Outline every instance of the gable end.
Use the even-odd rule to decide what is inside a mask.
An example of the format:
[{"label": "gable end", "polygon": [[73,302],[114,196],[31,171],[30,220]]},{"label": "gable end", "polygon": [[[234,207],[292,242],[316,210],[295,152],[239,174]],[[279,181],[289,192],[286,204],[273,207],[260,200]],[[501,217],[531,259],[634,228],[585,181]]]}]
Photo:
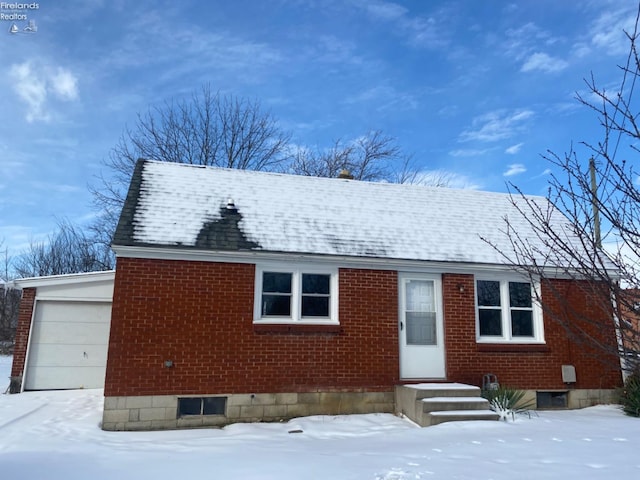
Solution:
[{"label": "gable end", "polygon": [[138,159],[133,172],[128,192],[124,203],[117,227],[112,240],[112,245],[122,245],[131,246],[135,245],[134,216],[137,209],[139,200],[145,163],[145,159]]}]

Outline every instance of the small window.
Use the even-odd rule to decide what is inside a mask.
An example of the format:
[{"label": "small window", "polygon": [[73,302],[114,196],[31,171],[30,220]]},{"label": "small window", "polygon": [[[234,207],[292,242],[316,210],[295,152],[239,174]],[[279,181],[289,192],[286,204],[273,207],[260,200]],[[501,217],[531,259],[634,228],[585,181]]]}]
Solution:
[{"label": "small window", "polygon": [[541,317],[536,311],[533,299],[534,292],[532,283],[514,281],[479,279],[476,284],[478,339],[489,341],[538,342],[543,340]]},{"label": "small window", "polygon": [[315,323],[337,323],[337,270],[298,267],[281,269],[277,268],[258,268],[256,276],[256,322],[263,321],[273,323],[300,322]]},{"label": "small window", "polygon": [[542,409],[567,408],[568,404],[568,392],[564,391],[548,392],[540,392],[536,392],[536,398],[537,408]]},{"label": "small window", "polygon": [[178,398],[178,417],[210,415],[225,415],[227,397],[186,397],[184,398]]},{"label": "small window", "polygon": [[202,399],[202,415],[224,415],[226,407],[226,397],[206,397]]},{"label": "small window", "polygon": [[179,398],[178,401],[178,406],[179,416],[202,415],[202,398]]}]

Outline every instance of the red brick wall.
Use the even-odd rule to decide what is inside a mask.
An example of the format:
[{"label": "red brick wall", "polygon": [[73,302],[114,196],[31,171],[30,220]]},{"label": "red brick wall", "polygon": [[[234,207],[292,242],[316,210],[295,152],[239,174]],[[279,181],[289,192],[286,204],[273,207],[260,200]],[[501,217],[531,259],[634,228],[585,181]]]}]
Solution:
[{"label": "red brick wall", "polygon": [[[106,396],[272,392],[301,392],[318,390],[387,390],[398,381],[397,292],[397,273],[386,271],[341,269],[339,275],[339,303],[340,331],[336,333],[255,332],[253,324],[254,265],[222,263],[172,261],[120,258],[117,265],[105,391]],[[164,360],[173,360],[173,368],[165,368]]]},{"label": "red brick wall", "polygon": [[[544,315],[544,333],[546,345],[542,346],[524,346],[486,345],[476,343],[474,275],[444,274],[443,279],[445,338],[448,380],[472,384],[481,385],[483,374],[494,373],[501,384],[524,389],[562,389],[567,387],[562,381],[561,365],[575,365],[577,381],[572,387],[590,389],[618,387],[621,381],[620,373],[615,369],[615,361],[598,350],[569,340],[563,327],[549,315]],[[560,289],[567,303],[576,314],[571,322],[579,322],[579,313],[591,314],[594,308],[584,292],[571,282],[555,280],[550,283]],[[558,311],[566,306],[560,304],[545,286],[542,292],[543,300]],[[616,341],[612,329],[608,338],[601,338],[605,342]],[[460,285],[464,285],[464,293],[460,293]]]},{"label": "red brick wall", "polygon": [[[333,332],[259,330],[253,325],[254,265],[223,263],[172,261],[120,258],[116,275],[105,396],[271,392],[301,392],[319,390],[387,390],[399,381],[397,310],[397,272],[353,269],[339,269],[339,308],[340,328]],[[562,389],[561,365],[570,364],[576,366],[577,382],[572,388],[612,388],[620,384],[620,374],[599,361],[602,354],[569,341],[562,326],[546,317],[544,323],[546,344],[533,346],[486,345],[476,343],[474,277],[470,275],[443,274],[444,315],[447,380],[480,385],[484,373],[495,373],[502,384],[525,389]],[[569,303],[578,311],[592,308],[582,292],[569,283],[564,286]],[[164,367],[165,359],[175,362],[172,368]]]},{"label": "red brick wall", "polygon": [[22,297],[20,305],[17,329],[16,334],[11,376],[16,377],[22,375],[24,368],[29,335],[35,302],[36,288],[25,288],[22,292]]}]

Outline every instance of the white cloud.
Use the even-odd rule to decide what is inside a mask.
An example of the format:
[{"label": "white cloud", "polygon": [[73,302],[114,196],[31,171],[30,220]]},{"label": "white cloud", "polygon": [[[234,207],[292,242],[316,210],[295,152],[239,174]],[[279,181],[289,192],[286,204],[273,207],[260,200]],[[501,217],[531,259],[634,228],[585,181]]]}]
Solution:
[{"label": "white cloud", "polygon": [[525,143],[518,143],[507,148],[505,151],[506,154],[514,155],[518,153],[520,153],[519,152],[524,144]]},{"label": "white cloud", "polygon": [[[176,83],[182,86],[182,92],[173,90],[172,95],[187,94],[191,89],[185,79],[197,84],[209,83],[213,85],[228,83],[230,77],[235,85],[261,83],[265,75],[275,71],[281,72],[288,65],[295,64],[300,58],[292,54],[286,55],[271,41],[255,41],[241,34],[233,27],[205,28],[192,24],[181,24],[181,6],[177,3],[167,4],[161,9],[151,9],[142,4],[127,4],[127,15],[122,17],[123,34],[95,60],[95,70],[109,72],[133,69],[162,70],[154,80],[158,84]],[[316,54],[318,50],[310,52],[304,49],[300,56]],[[320,41],[318,56],[323,54]]]},{"label": "white cloud", "polygon": [[56,73],[52,75],[50,79],[53,91],[62,99],[73,100],[78,97],[77,79],[71,72],[60,67],[58,67]]},{"label": "white cloud", "polygon": [[492,149],[457,149],[449,152],[449,155],[455,157],[471,157],[480,156],[487,153]]},{"label": "white cloud", "polygon": [[12,87],[18,96],[27,106],[26,120],[30,123],[37,121],[50,121],[51,114],[47,107],[51,95],[59,100],[66,101],[78,99],[77,77],[70,71],[60,67],[54,70],[49,67],[27,61],[23,63],[10,65],[9,71]]},{"label": "white cloud", "polygon": [[9,69],[9,75],[12,81],[12,86],[19,98],[27,104],[28,109],[26,117],[27,121],[31,122],[39,120],[47,121],[50,117],[44,110],[44,106],[47,98],[46,81],[34,72],[30,63],[25,61],[25,63],[12,65]]},{"label": "white cloud", "polygon": [[523,130],[527,120],[531,118],[534,114],[533,110],[522,109],[511,111],[499,110],[493,111],[477,117],[473,119],[471,128],[462,132],[459,139],[460,142],[473,141],[492,142],[512,137],[515,133]]},{"label": "white cloud", "polygon": [[455,105],[448,105],[438,110],[437,114],[443,117],[452,117],[456,116],[459,112],[459,107]]},{"label": "white cloud", "polygon": [[508,56],[513,58],[519,61],[523,60],[537,50],[538,50],[540,45],[548,46],[556,43],[558,39],[532,22],[530,22],[517,28],[507,29],[506,37],[502,46]]},{"label": "white cloud", "polygon": [[552,73],[561,71],[568,67],[568,63],[565,61],[556,57],[552,57],[545,53],[541,52],[537,52],[532,54],[531,54],[521,67],[521,72],[528,72],[536,70],[539,70],[546,73]]},{"label": "white cloud", "polygon": [[502,176],[508,177],[520,174],[526,172],[526,167],[522,164],[516,163],[518,164],[512,164],[508,165],[508,170],[502,174],[504,175]]},{"label": "white cloud", "polygon": [[367,62],[362,56],[358,54],[358,50],[354,42],[332,35],[321,35],[315,39],[308,54],[313,57],[314,61],[319,62],[325,62],[333,64],[348,65],[356,65],[362,68],[366,66]]},{"label": "white cloud", "polygon": [[66,193],[70,193],[83,192],[84,190],[82,186],[56,183],[35,180],[30,183],[30,186],[34,189],[39,190],[47,192]]},{"label": "white cloud", "polygon": [[616,10],[609,5],[603,7],[603,11],[600,15],[593,23],[589,31],[592,44],[610,55],[620,55],[628,52],[630,47],[630,43],[623,30],[631,34],[633,33],[634,23],[636,15],[637,4],[620,2]]},{"label": "white cloud", "polygon": [[578,42],[573,45],[572,50],[572,55],[577,58],[582,58],[586,57],[591,53],[591,49],[588,44],[586,44],[582,42]]},{"label": "white cloud", "polygon": [[407,13],[407,9],[404,7],[395,3],[389,2],[371,2],[366,5],[367,10],[371,16],[384,20],[395,20],[403,16]]},{"label": "white cloud", "polygon": [[360,103],[373,103],[377,111],[384,111],[392,108],[395,110],[412,110],[418,108],[419,104],[415,97],[411,94],[397,91],[394,87],[381,85],[383,86],[374,86],[346,99],[345,103],[349,104]]},{"label": "white cloud", "polygon": [[449,43],[450,30],[447,29],[447,24],[452,15],[446,8],[439,9],[428,16],[415,15],[406,8],[396,3],[382,0],[368,0],[360,3],[360,7],[369,15],[376,20],[388,22],[393,24],[393,29],[406,37],[409,44],[417,47],[436,48],[443,47]]}]

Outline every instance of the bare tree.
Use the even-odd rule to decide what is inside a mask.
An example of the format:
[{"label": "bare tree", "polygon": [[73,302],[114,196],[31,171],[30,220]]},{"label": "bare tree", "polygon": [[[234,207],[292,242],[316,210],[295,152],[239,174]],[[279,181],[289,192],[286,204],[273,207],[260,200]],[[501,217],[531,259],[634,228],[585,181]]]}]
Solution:
[{"label": "bare tree", "polygon": [[279,171],[302,175],[336,178],[342,170],[347,170],[356,180],[385,181],[397,183],[425,183],[419,179],[418,171],[409,156],[404,155],[394,139],[378,130],[373,130],[349,143],[338,139],[329,149],[299,148],[295,154],[291,153],[290,136],[279,128],[274,117],[262,110],[258,102],[212,92],[207,85],[187,100],[169,101],[138,116],[133,128],[127,129],[104,162],[105,171],[90,188],[98,215],[90,228],[93,239],[106,256],[110,256],[110,242],[117,223],[136,162],[141,158],[160,161],[253,170]]},{"label": "bare tree", "polygon": [[391,181],[395,183],[408,183],[417,175],[409,157],[404,156],[401,149],[393,138],[377,130],[373,130],[349,143],[341,139],[336,140],[330,148],[313,150],[306,148],[299,149],[295,154],[289,170],[293,174],[309,176],[336,178],[345,169],[354,179],[368,181]]},{"label": "bare tree", "polygon": [[283,169],[288,157],[289,135],[281,130],[273,116],[263,111],[259,102],[213,92],[208,85],[186,100],[171,100],[140,115],[134,127],[125,131],[104,162],[107,172],[99,178],[97,184],[90,187],[99,216],[92,229],[98,240],[108,246],[118,218],[136,161],[140,158],[161,161],[242,169],[261,170]]},{"label": "bare tree", "polygon": [[9,282],[12,278],[11,267],[11,259],[7,248],[2,249],[3,241],[0,239],[0,354],[5,354],[10,353],[15,338],[21,294],[20,290],[13,287]]},{"label": "bare tree", "polygon": [[66,220],[58,221],[58,229],[44,241],[32,242],[27,250],[14,260],[14,269],[18,277],[31,277],[108,270],[113,267],[113,262],[109,252],[103,249],[86,233],[82,229]]},{"label": "bare tree", "polygon": [[[456,181],[456,174],[452,172],[444,170],[429,170],[425,171],[417,170],[411,159],[407,159],[403,164],[401,169],[394,172],[391,180],[392,183],[411,184],[443,188],[450,188]],[[465,182],[462,177],[458,188],[465,188],[470,187],[473,185]]]},{"label": "bare tree", "polygon": [[[543,204],[525,196],[514,186],[513,203],[536,233],[535,241],[520,236],[511,221],[507,218],[505,231],[511,240],[513,251],[503,253],[513,266],[533,278],[540,279],[547,293],[538,299],[548,317],[560,323],[571,336],[590,346],[604,358],[623,359],[622,369],[637,368],[640,355],[640,198],[638,160],[640,133],[637,122],[640,107],[634,88],[640,75],[640,61],[636,47],[638,35],[638,16],[634,30],[626,33],[630,46],[628,58],[620,67],[621,81],[617,91],[610,92],[598,86],[593,76],[585,81],[589,95],[578,95],[576,100],[597,114],[604,135],[599,142],[583,141],[562,156],[549,152],[544,157],[560,172],[551,178],[547,203]],[[591,303],[589,316],[572,309],[570,287],[580,289]],[[615,327],[617,341],[609,342],[602,340]],[[549,281],[550,274],[572,281],[563,283]],[[558,212],[564,214],[564,221],[557,222]]]}]

